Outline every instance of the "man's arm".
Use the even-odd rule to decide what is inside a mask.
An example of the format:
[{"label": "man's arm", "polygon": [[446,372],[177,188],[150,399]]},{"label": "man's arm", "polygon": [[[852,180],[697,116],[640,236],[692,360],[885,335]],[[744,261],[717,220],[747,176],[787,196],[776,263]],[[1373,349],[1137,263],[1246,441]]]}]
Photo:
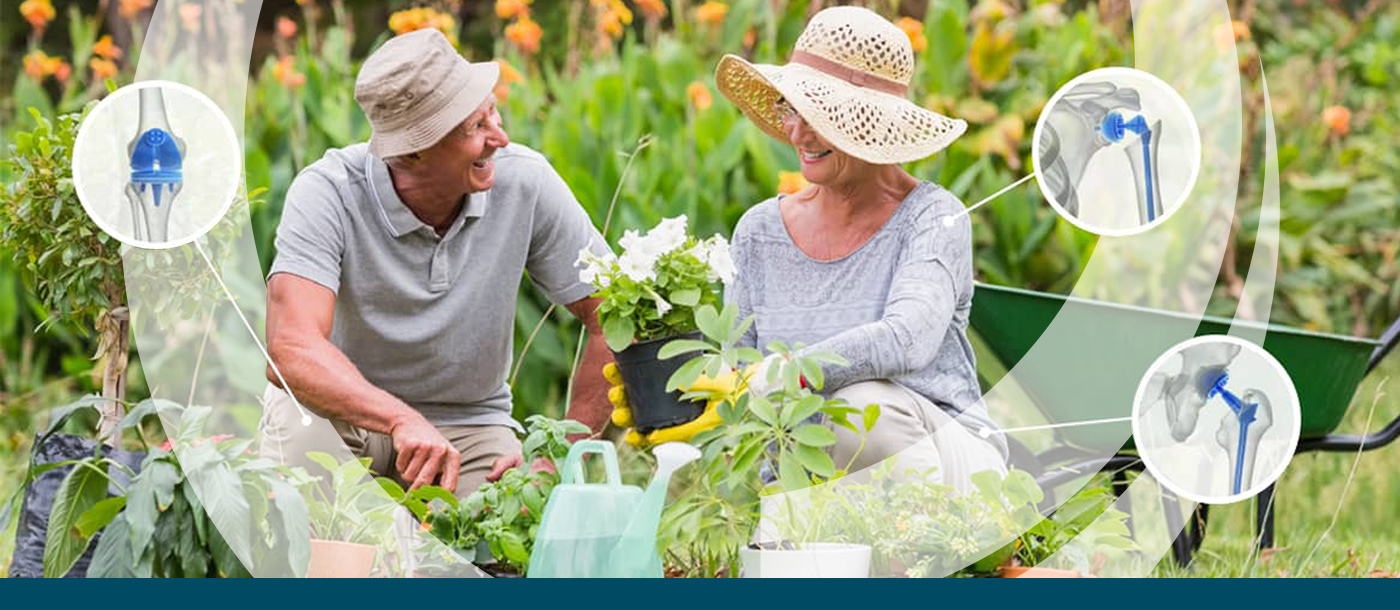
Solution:
[{"label": "man's arm", "polygon": [[[442,487],[454,490],[460,467],[460,455],[438,430],[409,405],[367,381],[350,360],[329,339],[334,314],[335,294],[328,288],[310,280],[286,273],[276,273],[268,282],[267,329],[268,351],[297,400],[321,415],[390,436],[398,453],[396,467],[402,478],[416,487],[434,483],[440,478]],[[282,383],[269,364],[267,375],[271,382],[281,387]]]},{"label": "man's arm", "polygon": [[574,373],[574,388],[572,401],[567,412],[567,417],[587,424],[595,433],[600,433],[608,422],[612,407],[607,398],[609,385],[602,373],[603,366],[613,361],[613,356],[605,341],[601,326],[597,320],[596,309],[601,300],[593,298],[586,298],[565,306],[569,311],[585,325],[587,336],[585,350],[578,368]]}]

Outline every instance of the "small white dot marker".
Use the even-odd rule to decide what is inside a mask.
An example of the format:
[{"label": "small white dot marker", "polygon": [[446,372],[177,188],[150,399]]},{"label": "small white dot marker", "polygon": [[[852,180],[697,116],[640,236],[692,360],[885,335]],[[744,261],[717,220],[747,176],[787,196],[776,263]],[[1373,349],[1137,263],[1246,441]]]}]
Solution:
[{"label": "small white dot marker", "polygon": [[952,216],[944,216],[943,219],[943,225],[946,227],[952,227],[955,222],[955,218]]},{"label": "small white dot marker", "polygon": [[984,427],[979,431],[979,436],[983,439],[989,438],[992,432],[990,428]]}]

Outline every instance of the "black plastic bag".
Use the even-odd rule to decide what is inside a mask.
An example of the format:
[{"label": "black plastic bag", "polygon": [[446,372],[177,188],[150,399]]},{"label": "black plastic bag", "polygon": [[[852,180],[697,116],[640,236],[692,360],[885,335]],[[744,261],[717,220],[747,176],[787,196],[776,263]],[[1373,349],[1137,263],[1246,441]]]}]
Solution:
[{"label": "black plastic bag", "polygon": [[[9,573],[10,578],[40,578],[44,576],[43,562],[48,520],[56,494],[73,466],[66,466],[47,471],[36,477],[25,490],[16,531],[15,546]],[[58,433],[36,439],[29,468],[71,460],[81,459],[93,455],[98,441],[87,437]],[[93,537],[89,547],[66,576],[70,578],[81,578],[85,576],[98,540],[102,536],[100,532]],[[136,471],[145,457],[143,453],[121,451],[116,453],[104,445],[104,454]],[[118,490],[109,486],[108,495],[116,495]]]}]

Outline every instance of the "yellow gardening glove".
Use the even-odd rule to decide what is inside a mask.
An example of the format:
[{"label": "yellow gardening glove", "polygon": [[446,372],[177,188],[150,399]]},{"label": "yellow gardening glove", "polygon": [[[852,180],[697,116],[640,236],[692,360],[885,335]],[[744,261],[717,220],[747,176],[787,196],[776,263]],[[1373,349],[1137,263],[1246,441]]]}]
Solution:
[{"label": "yellow gardening glove", "polygon": [[682,392],[713,392],[700,416],[693,420],[676,426],[654,430],[644,436],[633,429],[631,408],[628,402],[620,373],[615,363],[607,363],[602,372],[611,385],[607,396],[613,407],[611,420],[614,425],[627,429],[626,442],[634,447],[641,447],[676,441],[689,441],[694,435],[717,427],[722,421],[717,411],[718,404],[727,400],[734,400],[748,391],[742,382],[747,377],[748,370],[743,377],[731,370],[725,372],[714,378],[702,374],[692,385],[681,388]]}]

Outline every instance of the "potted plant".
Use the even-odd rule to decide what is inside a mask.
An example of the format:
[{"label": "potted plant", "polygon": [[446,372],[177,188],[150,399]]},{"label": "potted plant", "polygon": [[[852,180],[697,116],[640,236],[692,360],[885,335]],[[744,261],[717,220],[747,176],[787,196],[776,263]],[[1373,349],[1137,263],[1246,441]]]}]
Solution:
[{"label": "potted plant", "polygon": [[602,300],[596,311],[608,345],[613,351],[632,410],[633,425],[641,433],[694,420],[703,411],[703,406],[681,398],[679,392],[667,391],[665,383],[681,363],[658,358],[658,352],[667,340],[695,333],[694,309],[718,304],[721,299],[720,282],[732,282],[734,271],[727,241],[719,234],[703,241],[687,235],[686,216],[664,220],[644,235],[629,229],[620,240],[622,256],[599,255],[587,249],[579,252],[580,279],[597,287],[594,297]]},{"label": "potted plant", "polygon": [[[144,418],[155,415],[179,422],[178,434],[148,452],[138,472],[98,451],[94,455],[68,463],[72,468],[56,495],[44,557],[45,575],[64,576],[94,538],[98,539],[87,577],[202,577],[297,576],[304,574],[309,556],[308,508],[295,487],[287,480],[294,472],[251,454],[251,440],[222,435],[206,437],[203,432],[210,407],[183,408],[167,401],[149,400],[133,407],[116,430],[139,429]],[[115,487],[121,494],[104,500],[108,487]],[[79,405],[79,410],[100,409],[100,403]]]},{"label": "potted plant", "polygon": [[[1112,507],[1116,497],[1109,488],[1100,486],[1083,489],[1060,507],[1050,516],[1036,519],[1029,528],[1017,528],[1021,532],[1012,544],[1013,553],[1009,561],[996,571],[999,577],[1076,578],[1094,574],[1107,559],[1106,554],[1127,552],[1136,548],[1126,524],[1127,514]],[[1034,498],[1023,496],[1021,511],[1030,510],[1044,498],[1036,486]]]},{"label": "potted plant", "polygon": [[526,419],[528,430],[522,445],[523,462],[521,466],[507,471],[496,481],[485,484],[462,501],[440,487],[426,486],[407,492],[391,481],[382,478],[380,484],[419,518],[425,528],[437,537],[456,557],[432,557],[417,569],[423,576],[451,575],[461,559],[472,562],[492,576],[503,577],[524,576],[537,530],[550,494],[561,478],[553,469],[543,467],[542,461],[555,462],[564,458],[571,447],[570,436],[589,432],[587,425],[571,420],[554,420],[537,414]]},{"label": "potted plant", "polygon": [[[702,449],[703,458],[690,472],[687,490],[666,509],[658,539],[669,573],[677,575],[738,576],[740,563],[747,576],[835,575],[866,576],[871,548],[866,544],[823,539],[822,532],[808,529],[809,536],[789,537],[778,531],[775,541],[750,546],[765,519],[764,496],[796,493],[843,476],[850,463],[838,468],[826,450],[837,441],[831,429],[815,420],[821,417],[863,435],[873,428],[880,414],[876,404],[858,410],[840,399],[828,399],[818,394],[824,382],[820,364],[844,362],[837,354],[775,344],[769,350],[782,356],[781,365],[768,368],[774,391],[763,397],[745,393],[717,404],[722,425],[694,437],[692,442]],[[672,388],[689,386],[701,373],[717,377],[726,366],[742,370],[763,358],[759,350],[734,346],[753,319],[737,321],[737,310],[731,306],[718,313],[708,305],[696,309],[696,323],[706,340],[673,342],[661,350],[662,359],[695,352],[700,353],[680,367],[668,382]],[[690,392],[684,398],[712,398],[704,392]]]},{"label": "potted plant", "polygon": [[379,483],[369,476],[370,458],[352,459],[340,464],[331,455],[320,452],[311,452],[306,455],[328,474],[329,478],[304,473],[295,483],[307,499],[310,525],[310,559],[306,574],[309,578],[364,578],[371,575],[380,548],[390,548],[394,543],[394,514],[397,504],[388,499]]}]

